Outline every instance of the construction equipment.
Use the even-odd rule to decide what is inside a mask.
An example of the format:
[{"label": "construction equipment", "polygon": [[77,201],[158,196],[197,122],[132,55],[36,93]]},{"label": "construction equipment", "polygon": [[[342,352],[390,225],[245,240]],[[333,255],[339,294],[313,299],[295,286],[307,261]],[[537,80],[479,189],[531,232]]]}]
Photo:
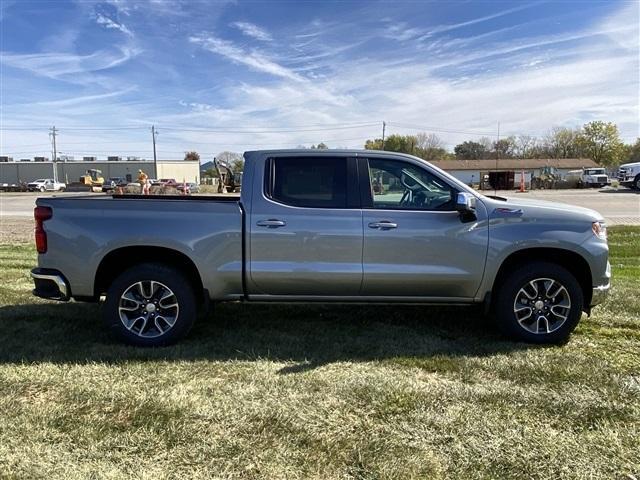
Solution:
[{"label": "construction equipment", "polygon": [[80,183],[92,187],[97,187],[101,188],[104,183],[104,178],[103,178],[101,170],[93,169],[88,169],[84,175],[79,178]]},{"label": "construction equipment", "polygon": [[561,177],[556,167],[548,166],[548,165],[542,167],[539,174],[531,179],[531,189],[551,189],[556,188],[561,179]]},{"label": "construction equipment", "polygon": [[213,162],[218,176],[218,193],[234,193],[240,191],[240,184],[236,182],[236,176],[228,163],[214,158]]}]

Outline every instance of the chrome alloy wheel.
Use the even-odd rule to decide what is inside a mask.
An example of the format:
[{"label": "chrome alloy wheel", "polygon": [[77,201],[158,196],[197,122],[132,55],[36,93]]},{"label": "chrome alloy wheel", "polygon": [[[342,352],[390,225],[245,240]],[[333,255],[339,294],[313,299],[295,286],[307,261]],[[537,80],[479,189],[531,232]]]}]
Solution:
[{"label": "chrome alloy wheel", "polygon": [[153,338],[161,336],[171,329],[175,324],[179,314],[179,305],[176,297],[172,290],[162,283],[155,281],[146,280],[135,283],[128,287],[120,297],[118,309],[120,320],[126,329],[138,336],[144,338]]},{"label": "chrome alloy wheel", "polygon": [[513,310],[517,320],[521,327],[532,334],[547,334],[556,331],[567,321],[571,308],[571,298],[566,288],[556,280],[548,278],[537,278],[529,282],[520,289],[515,298]]}]

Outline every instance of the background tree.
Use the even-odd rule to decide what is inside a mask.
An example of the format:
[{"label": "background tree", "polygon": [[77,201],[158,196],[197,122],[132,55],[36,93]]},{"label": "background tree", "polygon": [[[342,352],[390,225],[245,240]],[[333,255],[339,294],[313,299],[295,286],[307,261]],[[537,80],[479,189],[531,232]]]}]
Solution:
[{"label": "background tree", "polygon": [[640,162],[640,138],[637,138],[636,142],[632,145],[628,145],[625,157],[625,162],[632,163],[636,162]]},{"label": "background tree", "polygon": [[473,160],[485,158],[488,152],[486,146],[479,142],[473,141],[464,141],[463,143],[459,144],[454,147],[454,151],[456,158],[461,159]]},{"label": "background tree", "polygon": [[520,135],[515,138],[514,155],[518,158],[522,159],[531,158],[535,158],[536,155],[537,141],[535,137],[528,135]]},{"label": "background tree", "polygon": [[551,158],[579,158],[583,156],[582,154],[580,141],[581,133],[579,129],[572,129],[564,127],[553,127],[544,139],[544,150],[547,156]]},{"label": "background tree", "polygon": [[415,135],[415,143],[414,154],[424,159],[430,161],[450,158],[450,154],[446,151],[444,142],[436,134],[432,133],[421,132]]},{"label": "background tree", "polygon": [[313,149],[317,149],[324,150],[330,148],[323,142],[321,142],[316,145],[313,145],[309,148]]},{"label": "background tree", "polygon": [[493,153],[501,158],[512,158],[516,150],[516,141],[514,136],[510,136],[505,138],[498,140],[493,143]]},{"label": "background tree", "polygon": [[416,148],[424,150],[435,149],[444,149],[444,143],[439,136],[434,133],[421,132],[415,135]]},{"label": "background tree", "polygon": [[597,163],[604,166],[614,166],[620,163],[624,150],[623,144],[620,139],[617,126],[613,122],[593,121],[583,126],[579,142],[584,151],[587,156]]},{"label": "background tree", "polygon": [[364,148],[368,150],[382,150],[382,140],[381,138],[377,138],[372,140],[368,139],[365,142]]},{"label": "background tree", "polygon": [[189,152],[185,152],[184,160],[187,161],[200,161],[200,155],[195,151],[187,151]]},{"label": "background tree", "polygon": [[244,167],[244,159],[241,153],[234,152],[228,151],[224,151],[215,156],[216,160],[221,161],[229,165],[234,172],[242,172]]},{"label": "background tree", "polygon": [[[416,146],[416,136],[393,134],[384,139],[384,150],[387,151],[398,152],[411,154],[414,150]],[[375,149],[379,150],[383,148],[382,139],[376,139],[374,140],[367,140],[365,143],[365,149]]]}]

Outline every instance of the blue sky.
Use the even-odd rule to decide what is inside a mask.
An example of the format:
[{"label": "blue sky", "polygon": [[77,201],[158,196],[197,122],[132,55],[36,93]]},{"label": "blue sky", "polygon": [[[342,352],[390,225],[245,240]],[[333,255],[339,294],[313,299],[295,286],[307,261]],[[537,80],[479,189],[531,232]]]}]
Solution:
[{"label": "blue sky", "polygon": [[306,146],[322,141],[333,147],[361,147],[366,139],[380,136],[382,120],[388,122],[387,133],[435,132],[450,147],[465,139],[495,134],[499,121],[502,134],[544,135],[551,125],[577,126],[596,118],[616,122],[628,143],[639,135],[639,3],[635,1],[492,2],[486,1],[336,2],[328,1],[270,2],[159,0],[4,1],[0,3],[1,41],[1,115],[0,150],[17,158],[50,153],[48,126],[57,125],[60,152],[77,156],[116,154],[151,157],[151,124],[158,127],[158,150],[160,158],[181,158],[184,150],[199,150],[204,161],[221,151]]}]

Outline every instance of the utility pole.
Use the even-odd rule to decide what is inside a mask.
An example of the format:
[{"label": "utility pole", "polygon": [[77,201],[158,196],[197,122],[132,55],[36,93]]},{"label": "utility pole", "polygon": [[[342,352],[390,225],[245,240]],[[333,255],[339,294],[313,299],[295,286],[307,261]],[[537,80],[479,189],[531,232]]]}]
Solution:
[{"label": "utility pole", "polygon": [[56,140],[57,130],[55,126],[53,126],[50,130],[50,138],[52,139],[53,155],[52,161],[53,169],[53,173],[54,181],[57,182],[58,180],[56,161],[57,161],[57,151]]},{"label": "utility pole", "polygon": [[384,150],[385,141],[385,137],[386,123],[384,120],[382,123],[383,127],[382,132],[382,145],[381,149]]},{"label": "utility pole", "polygon": [[500,151],[500,147],[499,143],[500,139],[500,122],[498,122],[497,125],[497,130],[496,151],[496,162],[495,167],[494,188],[494,195],[497,195],[497,186],[498,180],[497,182],[498,176],[497,174],[498,170],[498,163]]},{"label": "utility pole", "polygon": [[158,177],[157,159],[156,150],[156,138],[157,132],[154,125],[153,124],[151,129],[152,135],[153,147],[154,169],[154,178],[157,179]]}]

